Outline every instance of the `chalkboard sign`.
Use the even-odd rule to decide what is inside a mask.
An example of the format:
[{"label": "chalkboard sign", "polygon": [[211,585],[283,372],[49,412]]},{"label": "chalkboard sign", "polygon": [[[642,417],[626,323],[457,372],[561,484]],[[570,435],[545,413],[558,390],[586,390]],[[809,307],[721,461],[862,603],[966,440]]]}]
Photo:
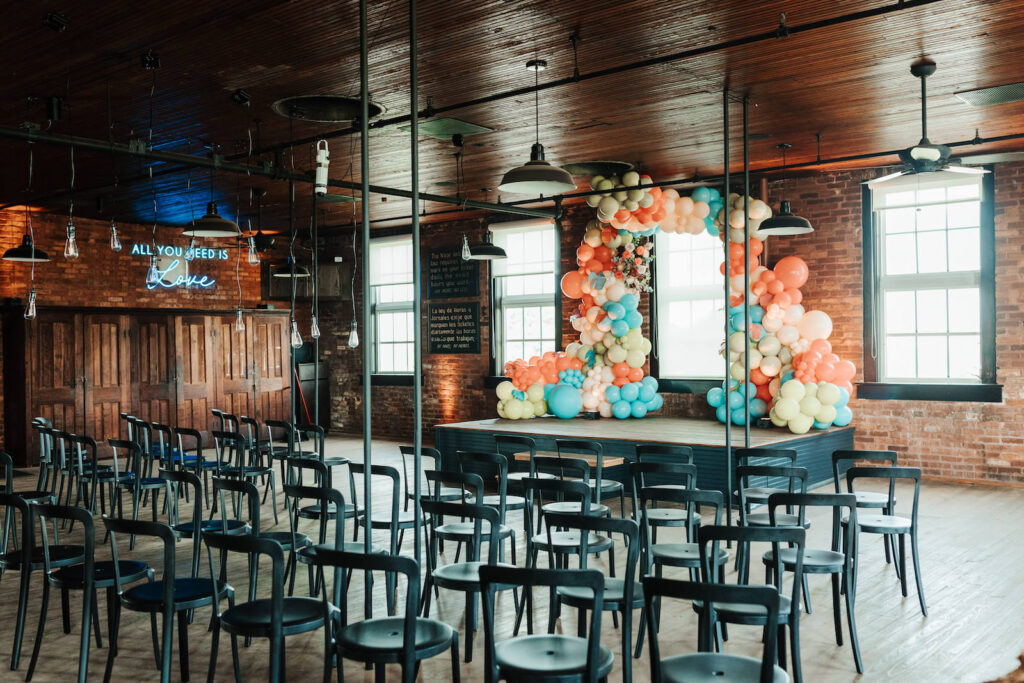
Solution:
[{"label": "chalkboard sign", "polygon": [[476,354],[480,352],[480,327],[479,302],[468,303],[428,304],[428,346],[430,354]]},{"label": "chalkboard sign", "polygon": [[428,256],[427,299],[467,298],[479,296],[479,260],[462,260],[461,249],[432,250]]}]

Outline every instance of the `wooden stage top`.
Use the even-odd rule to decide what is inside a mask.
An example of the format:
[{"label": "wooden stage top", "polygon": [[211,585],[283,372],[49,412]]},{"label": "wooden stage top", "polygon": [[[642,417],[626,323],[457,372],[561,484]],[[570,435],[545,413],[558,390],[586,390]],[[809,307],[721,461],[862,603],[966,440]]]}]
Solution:
[{"label": "wooden stage top", "polygon": [[[438,425],[436,429],[466,430],[542,436],[557,438],[616,440],[633,442],[670,443],[716,447],[725,447],[725,426],[717,421],[691,418],[660,417],[620,420],[615,419],[587,420],[579,418],[567,420],[551,417],[544,417],[527,420],[511,420],[498,418]],[[750,434],[750,447],[766,447],[815,436],[854,429],[849,426],[810,431],[800,436],[782,428],[763,429],[752,428]],[[743,447],[743,428],[733,425],[731,439],[734,447]]]}]

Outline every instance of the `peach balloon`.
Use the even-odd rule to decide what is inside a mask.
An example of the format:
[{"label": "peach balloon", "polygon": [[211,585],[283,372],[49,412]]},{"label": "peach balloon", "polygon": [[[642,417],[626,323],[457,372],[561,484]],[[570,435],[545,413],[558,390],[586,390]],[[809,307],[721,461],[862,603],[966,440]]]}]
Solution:
[{"label": "peach balloon", "polygon": [[786,288],[798,288],[805,284],[809,275],[809,270],[807,264],[800,257],[794,256],[786,256],[779,261],[775,266],[774,271],[779,280],[783,282]]}]

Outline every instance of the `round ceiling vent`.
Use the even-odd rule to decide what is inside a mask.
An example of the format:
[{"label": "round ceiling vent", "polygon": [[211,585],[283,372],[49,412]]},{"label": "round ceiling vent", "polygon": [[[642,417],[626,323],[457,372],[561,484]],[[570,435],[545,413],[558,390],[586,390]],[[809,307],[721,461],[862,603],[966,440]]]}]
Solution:
[{"label": "round ceiling vent", "polygon": [[[272,109],[281,116],[304,121],[329,123],[350,122],[358,119],[361,112],[361,102],[359,98],[334,95],[310,95],[285,98],[275,101],[272,105]],[[383,106],[371,101],[369,105],[369,119],[371,120],[382,114],[385,110]]]}]

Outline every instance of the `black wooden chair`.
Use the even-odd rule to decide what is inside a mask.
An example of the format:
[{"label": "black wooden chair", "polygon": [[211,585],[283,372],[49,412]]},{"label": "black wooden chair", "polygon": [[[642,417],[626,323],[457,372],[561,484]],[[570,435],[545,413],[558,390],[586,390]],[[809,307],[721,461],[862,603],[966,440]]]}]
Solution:
[{"label": "black wooden chair", "polygon": [[506,522],[506,515],[509,510],[523,510],[523,522],[524,534],[528,535],[530,531],[525,513],[526,499],[522,496],[508,494],[508,481],[509,466],[508,459],[500,453],[474,452],[461,452],[457,453],[458,471],[475,473],[483,477],[485,489],[489,480],[496,488],[498,493],[492,494],[486,493],[474,502],[495,508],[499,515],[499,532],[502,542],[500,549],[500,558],[504,560],[504,551],[503,542],[507,537],[510,541],[512,563],[516,564],[516,536],[514,530]]},{"label": "black wooden chair", "polygon": [[639,444],[635,446],[636,462],[643,463],[682,464],[693,464],[694,453],[690,446],[671,444]]},{"label": "black wooden chair", "polygon": [[[224,432],[216,431],[211,435],[214,437],[217,451],[217,460],[222,463],[219,468],[218,477],[253,482],[262,478],[269,478],[269,484],[272,500],[272,509],[275,525],[279,521],[276,503],[276,489],[275,474],[272,467],[252,464],[248,462],[249,451],[245,437],[237,432]],[[237,515],[237,501],[234,495],[232,502]]]},{"label": "black wooden chair", "polygon": [[[37,490],[45,490],[49,488],[50,474],[52,470],[53,454],[54,448],[52,422],[44,417],[34,417],[31,422],[31,426],[37,433],[39,441],[39,456],[38,465],[39,469],[36,487]],[[5,492],[10,492],[8,488]]]},{"label": "black wooden chair", "polygon": [[[805,493],[808,473],[806,468],[789,466],[761,465],[746,465],[736,467],[736,477],[739,493],[740,526],[759,527],[773,526],[772,522],[767,511],[756,512],[752,511],[754,505],[766,506],[768,497],[775,493]],[[807,529],[810,525],[805,516],[794,514],[791,509],[786,512],[776,514],[774,526],[798,526]],[[741,545],[737,552],[737,561],[742,581],[746,583],[749,576],[750,557],[746,545]],[[811,612],[809,592],[805,584],[804,589],[804,600],[807,612]],[[786,483],[785,489],[768,485],[773,480],[780,480]],[[746,493],[751,490],[758,491],[753,499],[749,499]],[[766,486],[754,486],[750,485],[763,479]],[[768,493],[761,502],[762,493]]]},{"label": "black wooden chair", "polygon": [[[738,469],[747,466],[796,466],[797,452],[793,449],[769,448],[740,448],[733,450],[733,464],[735,473],[734,481],[740,482]],[[790,489],[770,486],[768,482],[759,482],[738,483],[734,495],[749,505],[765,505],[771,493],[792,493]]]},{"label": "black wooden chair", "polygon": [[[898,455],[896,451],[888,450],[837,450],[832,453],[832,467],[835,493],[844,493],[843,481],[847,470],[859,463],[862,467],[867,463],[877,463],[883,466],[898,467]],[[889,515],[893,514],[892,508],[888,507],[890,499],[896,503],[894,482],[890,481],[888,493],[877,491],[863,490],[855,492],[858,508],[880,509],[882,514]],[[896,551],[892,537],[886,534],[883,542],[886,563],[889,564]]]},{"label": "black wooden chair", "polygon": [[[554,474],[537,471],[534,465],[534,459],[537,455],[536,442],[533,438],[519,435],[494,435],[496,451],[508,457],[509,465],[509,490],[521,495],[521,487],[518,482],[526,477],[546,479],[556,478]],[[528,459],[525,461],[517,459],[516,454],[528,452]]]},{"label": "black wooden chair", "polygon": [[[764,683],[787,683],[790,679],[784,670],[775,665],[776,630],[770,626],[779,620],[779,603],[777,590],[767,586],[731,586],[722,584],[682,581],[646,576],[643,580],[644,596],[648,611],[665,598],[700,602],[704,604],[744,604],[759,608],[765,613],[762,653],[760,660],[746,656],[734,655],[711,651],[710,641],[702,638],[698,644],[699,652],[662,658],[657,626],[652,619],[648,623],[650,642],[650,680],[662,683],[680,683],[696,681],[744,681]],[[699,631],[703,634],[711,633],[713,626],[713,610],[706,609],[701,611],[702,626]]]},{"label": "black wooden chair", "polygon": [[[645,487],[672,488],[686,490],[696,488],[697,470],[696,465],[683,463],[666,463],[649,461],[629,463],[631,485],[630,494],[633,514],[635,520],[638,509],[638,492]],[[687,529],[687,540],[690,540],[689,530],[690,526],[689,517],[692,511],[687,508],[676,508],[670,507],[658,508],[656,502],[647,512],[647,523],[650,528],[653,542],[657,542],[657,527],[681,527]],[[699,518],[693,521],[699,524]]]},{"label": "black wooden chair", "polygon": [[[919,562],[918,537],[918,508],[920,491],[921,469],[906,467],[853,467],[846,471],[847,487],[849,493],[856,493],[854,482],[859,479],[884,479],[890,482],[890,497],[886,509],[895,510],[895,500],[894,496],[895,484],[901,480],[913,481],[914,491],[910,518],[894,514],[860,514],[857,519],[857,532],[880,534],[884,536],[895,536],[898,540],[898,558],[896,565],[901,583],[902,595],[907,598],[907,580],[905,542],[906,535],[910,535],[912,560],[914,567],[916,585],[921,611],[924,616],[928,616]],[[854,561],[855,565],[852,591],[856,592],[856,576],[859,562],[855,550]],[[855,544],[856,549],[859,545],[859,539]]]},{"label": "black wooden chair", "polygon": [[[194,473],[184,470],[167,470],[161,469],[158,474],[167,481],[166,497],[170,503],[168,517],[168,523],[178,538],[193,540],[192,578],[198,577],[199,563],[199,537],[194,533],[198,524],[201,534],[212,531],[230,535],[250,534],[250,527],[245,521],[237,518],[231,518],[221,515],[220,519],[212,518],[204,518],[202,482]],[[192,508],[192,520],[182,522],[180,516],[180,491],[191,489]]]},{"label": "black wooden chair", "polygon": [[[82,592],[83,602],[77,680],[81,683],[86,682],[91,628],[95,625],[95,636],[97,647],[102,647],[97,599],[97,590],[106,589],[108,609],[108,630],[111,624],[111,605],[115,602],[119,586],[146,579],[153,581],[154,572],[145,562],[134,560],[122,560],[118,568],[121,583],[115,586],[115,574],[112,561],[95,561],[95,527],[92,514],[87,510],[77,507],[35,504],[33,508],[40,521],[44,566],[43,593],[37,630],[31,659],[25,681],[31,681],[38,658],[47,621],[50,587],[60,590],[63,598],[71,590]],[[55,566],[51,560],[46,529],[47,521],[78,521],[82,527],[83,561],[77,564]],[[71,630],[64,598],[64,633]]]},{"label": "black wooden chair", "polygon": [[[112,518],[104,515],[103,520],[109,534],[118,598],[112,603],[113,615],[105,677],[105,681],[110,679],[118,648],[121,608],[149,614],[156,666],[161,671],[161,683],[168,683],[170,679],[174,618],[177,614],[179,643],[179,662],[182,681],[189,681],[188,634],[189,615],[195,609],[206,606],[226,598],[230,605],[234,603],[233,588],[212,578],[200,577],[177,578],[176,573],[176,534],[170,526],[162,523]],[[118,534],[158,538],[162,545],[162,572],[159,580],[123,589],[116,539]],[[157,619],[159,614],[162,624],[162,638],[158,638]],[[194,548],[201,536],[201,532],[194,537]]]},{"label": "black wooden chair", "polygon": [[[645,574],[661,577],[665,567],[688,568],[691,580],[699,580],[701,566],[700,545],[696,542],[698,529],[705,513],[704,508],[711,508],[712,525],[721,525],[724,497],[721,491],[656,487],[643,487],[638,493],[642,547],[642,564]],[[651,523],[650,514],[666,509],[665,505],[679,506],[686,511],[688,526],[684,542],[674,541],[657,541],[653,533],[658,528]],[[724,576],[724,568],[729,558],[729,551],[724,548],[719,548],[713,562],[720,582]]]},{"label": "black wooden chair", "polygon": [[[325,613],[321,601],[315,598],[284,596],[284,551],[279,543],[268,538],[251,535],[230,536],[216,533],[206,533],[203,538],[206,544],[211,576],[217,576],[216,586],[229,586],[228,569],[228,553],[246,553],[253,567],[258,564],[253,558],[268,557],[271,563],[271,598],[254,598],[255,586],[250,585],[249,600],[229,606],[227,610],[221,611],[217,590],[211,582],[210,602],[215,606],[212,627],[212,643],[208,679],[215,680],[220,630],[226,631],[232,638],[232,659],[236,680],[241,678],[236,637],[255,638],[268,638],[270,642],[270,658],[268,678],[272,683],[287,680],[285,649],[285,637],[309,632],[324,627],[326,622]],[[219,571],[215,568],[214,550],[219,551]],[[329,630],[325,628],[325,649],[329,648]],[[252,483],[245,481],[245,486],[252,487],[258,502],[258,492]],[[325,681],[329,676],[329,665],[325,664]],[[250,573],[251,582],[255,573]]]},{"label": "black wooden chair", "polygon": [[[167,480],[161,477],[147,476],[148,465],[146,458],[138,442],[113,439],[107,439],[113,453],[113,483],[117,498],[117,515],[124,518],[123,503],[123,495],[126,489],[133,498],[132,519],[137,521],[144,492],[152,492],[152,519],[156,523],[158,512],[157,506],[159,490],[166,489]],[[125,451],[125,471],[120,470],[117,453],[119,449]],[[135,540],[133,535],[130,542],[130,549],[134,549]]]},{"label": "black wooden chair", "polygon": [[[499,680],[546,682],[550,681],[595,683],[606,680],[614,664],[614,655],[600,640],[605,577],[596,570],[539,569],[492,566],[480,567],[480,580],[483,592],[485,643],[485,660],[484,681],[494,683]],[[521,636],[497,642],[495,630],[495,596],[497,589],[520,585],[532,612],[532,587],[544,587],[553,592],[557,588],[586,590],[593,596],[590,622],[586,638],[552,633]]]},{"label": "black wooden chair", "polygon": [[555,440],[558,457],[563,459],[577,455],[591,455],[595,458],[594,473],[594,480],[587,482],[593,491],[593,501],[599,504],[608,498],[620,497],[620,516],[625,516],[625,488],[622,482],[612,479],[604,478],[603,447],[601,443],[596,441],[560,439]]},{"label": "black wooden chair", "polygon": [[[840,593],[844,592],[851,644],[857,673],[863,673],[863,669],[856,629],[854,609],[855,605],[853,566],[855,534],[849,533],[848,528],[839,523],[845,515],[855,529],[857,522],[857,502],[855,497],[849,494],[792,494],[779,493],[770,495],[768,503],[769,513],[774,527],[778,508],[782,506],[798,508],[802,517],[808,507],[828,507],[833,509],[832,536],[830,549],[807,548],[804,552],[803,574],[826,574],[831,575],[834,623],[837,646],[843,644]],[[779,555],[784,571],[791,571],[795,565],[795,548],[780,548]],[[767,573],[773,572],[776,563],[774,551],[767,551],[762,558]]]},{"label": "black wooden chair", "polygon": [[[415,500],[415,494],[414,477],[411,466],[415,452],[413,446],[401,445],[399,449],[402,460],[403,511],[408,511],[410,503]],[[441,500],[449,502],[463,500],[462,494],[458,488],[444,488],[438,493],[428,489],[427,481],[421,480],[420,495],[421,500]],[[421,472],[426,472],[432,470],[437,471],[441,469],[441,454],[437,449],[429,447],[421,447]]]},{"label": "black wooden chair", "polygon": [[[325,658],[335,657],[339,681],[344,681],[342,670],[344,659],[359,661],[376,668],[376,681],[385,681],[385,665],[392,663],[400,664],[402,683],[414,683],[419,662],[451,650],[452,681],[460,683],[460,671],[457,631],[443,622],[418,616],[420,585],[419,565],[411,558],[374,554],[352,553],[320,547],[316,551],[319,565],[323,568],[334,568],[333,590],[329,592],[325,590],[322,604],[325,617],[331,623],[331,645],[325,653]],[[407,585],[404,616],[371,618],[349,624],[347,590],[342,590],[343,574],[350,571],[379,572],[407,577]],[[372,594],[368,589],[364,599],[372,601]],[[364,605],[364,613],[368,613],[369,607]],[[327,599],[330,592],[333,602]]]}]

